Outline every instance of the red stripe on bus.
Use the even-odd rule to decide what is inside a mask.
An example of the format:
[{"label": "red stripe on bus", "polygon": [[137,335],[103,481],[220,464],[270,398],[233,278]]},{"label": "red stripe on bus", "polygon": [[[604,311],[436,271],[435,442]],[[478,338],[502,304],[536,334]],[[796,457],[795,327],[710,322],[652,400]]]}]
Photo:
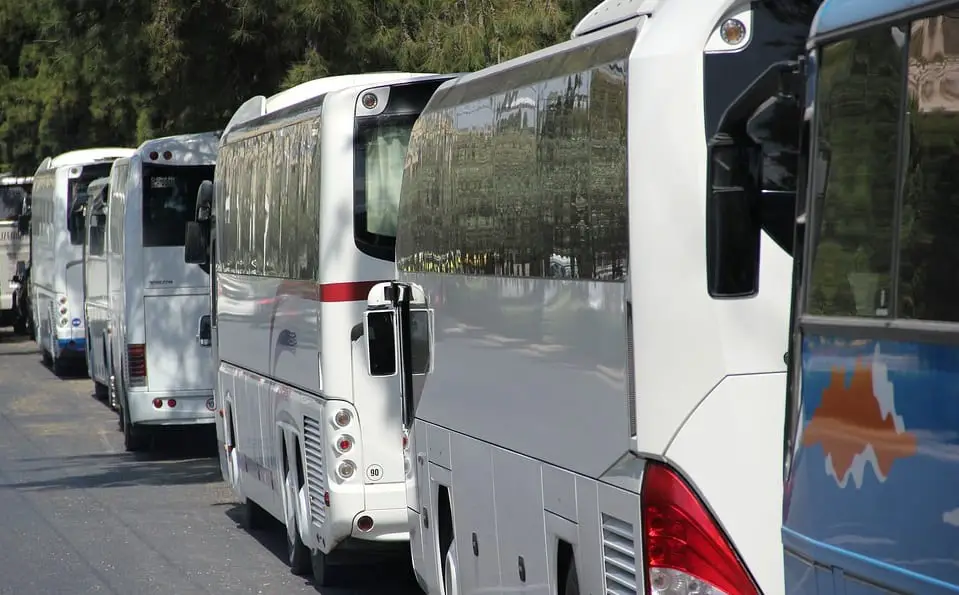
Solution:
[{"label": "red stripe on bus", "polygon": [[328,283],[320,285],[320,301],[325,302],[337,302],[364,301],[367,299],[369,292],[374,286],[383,281],[363,281],[359,282]]}]

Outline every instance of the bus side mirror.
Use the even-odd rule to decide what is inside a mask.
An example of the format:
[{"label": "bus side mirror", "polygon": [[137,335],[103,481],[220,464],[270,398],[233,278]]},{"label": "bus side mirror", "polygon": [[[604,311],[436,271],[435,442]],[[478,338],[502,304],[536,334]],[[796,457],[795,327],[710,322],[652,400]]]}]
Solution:
[{"label": "bus side mirror", "polygon": [[22,235],[27,235],[30,231],[30,221],[31,215],[28,210],[27,212],[25,212],[17,218],[17,226],[18,232]]},{"label": "bus side mirror", "polygon": [[214,187],[213,182],[209,180],[203,180],[200,185],[197,194],[195,220],[199,222],[207,222],[211,221],[213,215]]},{"label": "bus side mirror", "polygon": [[184,258],[186,263],[191,264],[204,265],[208,264],[209,250],[207,226],[195,221],[187,221],[186,226]]},{"label": "bus side mirror", "polygon": [[410,314],[411,365],[413,375],[424,375],[432,372],[433,368],[434,320],[434,311],[430,309],[411,309]]},{"label": "bus side mirror", "polygon": [[758,292],[760,255],[761,225],[759,202],[761,191],[757,182],[763,178],[756,173],[761,156],[756,148],[739,145],[729,135],[719,135],[710,143],[708,170],[709,192],[707,198],[706,221],[707,287],[710,296],[716,298],[739,298],[752,296]]},{"label": "bus side mirror", "polygon": [[82,236],[85,225],[85,215],[83,206],[72,210],[68,221],[68,230],[71,237],[71,242],[80,243],[76,241]]},{"label": "bus side mirror", "polygon": [[391,377],[397,374],[399,354],[395,332],[395,313],[393,309],[387,310],[370,310],[364,313],[364,334],[367,340],[368,356],[368,372],[371,377]]},{"label": "bus side mirror", "polygon": [[212,332],[211,315],[205,314],[199,318],[198,325],[198,331],[196,337],[197,341],[201,346],[208,347],[212,345]]}]

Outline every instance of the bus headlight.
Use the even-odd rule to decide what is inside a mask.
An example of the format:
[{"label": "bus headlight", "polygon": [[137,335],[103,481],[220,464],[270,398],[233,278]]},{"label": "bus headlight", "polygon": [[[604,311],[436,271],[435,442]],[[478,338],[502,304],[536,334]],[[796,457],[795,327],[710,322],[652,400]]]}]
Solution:
[{"label": "bus headlight", "polygon": [[354,475],[356,468],[355,464],[349,460],[344,460],[338,464],[337,469],[337,473],[341,479],[348,480]]}]

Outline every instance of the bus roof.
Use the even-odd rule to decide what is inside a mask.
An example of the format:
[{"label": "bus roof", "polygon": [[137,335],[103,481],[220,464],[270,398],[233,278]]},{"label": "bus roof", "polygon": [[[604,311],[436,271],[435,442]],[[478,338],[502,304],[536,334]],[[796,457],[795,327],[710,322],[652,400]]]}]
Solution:
[{"label": "bus roof", "polygon": [[424,73],[414,73],[394,71],[332,76],[311,80],[275,94],[269,97],[257,96],[246,101],[236,111],[224,131],[224,136],[235,126],[331,92],[361,86],[404,82],[417,79],[428,79],[443,75]]},{"label": "bus roof", "polygon": [[954,6],[959,6],[959,1],[955,0],[823,0],[812,23],[809,38],[810,47],[829,39],[851,33],[856,30],[898,20],[933,10],[941,10]]},{"label": "bus roof", "polygon": [[579,21],[572,31],[571,38],[576,38],[629,20],[644,15],[651,15],[660,4],[661,0],[604,0]]},{"label": "bus roof", "polygon": [[[221,131],[210,131],[206,132],[170,136],[147,140],[135,150],[145,162],[166,163],[177,165],[211,165],[215,163],[217,150]],[[169,153],[169,158],[165,155]]]},{"label": "bus roof", "polygon": [[46,164],[47,169],[76,165],[82,165],[99,161],[112,160],[121,157],[129,156],[134,154],[135,150],[131,148],[113,147],[102,147],[77,150],[63,153],[51,159]]}]

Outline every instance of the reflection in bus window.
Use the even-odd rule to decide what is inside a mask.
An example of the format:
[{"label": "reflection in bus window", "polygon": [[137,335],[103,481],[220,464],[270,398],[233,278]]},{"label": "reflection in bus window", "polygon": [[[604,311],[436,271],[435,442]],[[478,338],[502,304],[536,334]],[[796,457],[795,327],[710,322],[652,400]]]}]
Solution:
[{"label": "reflection in bus window", "polygon": [[823,48],[820,70],[817,139],[819,151],[827,155],[830,163],[825,191],[816,204],[818,227],[812,234],[812,270],[809,282],[807,312],[817,315],[885,317],[891,314],[891,269],[893,216],[896,191],[896,171],[888,165],[895,162],[898,147],[897,136],[903,70],[899,37],[882,28]]},{"label": "reflection in bus window", "polygon": [[901,250],[898,293],[900,317],[959,322],[959,304],[955,299],[956,280],[959,275],[959,177],[959,95],[959,17],[941,15],[916,21],[912,24],[908,65],[908,116],[909,152],[903,200],[900,246]]}]

